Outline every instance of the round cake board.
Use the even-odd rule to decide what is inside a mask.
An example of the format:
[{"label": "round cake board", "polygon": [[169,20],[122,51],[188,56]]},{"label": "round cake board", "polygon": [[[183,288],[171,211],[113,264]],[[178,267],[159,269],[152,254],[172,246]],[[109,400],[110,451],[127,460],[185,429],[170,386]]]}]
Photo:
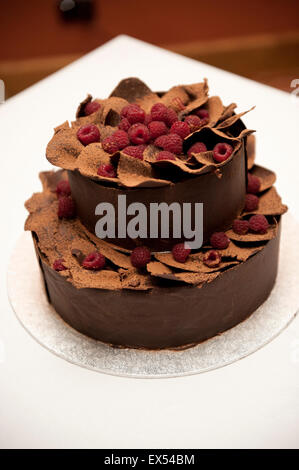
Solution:
[{"label": "round cake board", "polygon": [[12,254],[8,269],[8,295],[13,309],[19,321],[35,340],[54,354],[72,363],[91,370],[112,375],[139,378],[162,378],[183,376],[205,372],[230,364],[253,353],[274,339],[295,317],[299,307],[298,287],[299,283],[299,253],[297,249],[299,225],[289,213],[283,219],[278,276],[274,287],[268,299],[245,321],[231,329],[194,347],[179,351],[166,350],[160,351],[149,351],[124,348],[115,348],[87,337],[67,325],[55,311],[48,301],[41,272],[35,254],[31,234],[27,232],[20,237]]}]

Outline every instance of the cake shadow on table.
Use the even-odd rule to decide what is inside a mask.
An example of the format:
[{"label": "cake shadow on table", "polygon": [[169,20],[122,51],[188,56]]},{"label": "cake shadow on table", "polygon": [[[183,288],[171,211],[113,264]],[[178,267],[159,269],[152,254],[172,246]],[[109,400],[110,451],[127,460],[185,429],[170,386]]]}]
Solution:
[{"label": "cake shadow on table", "polygon": [[[218,96],[209,97],[207,81],[190,85],[175,86],[166,92],[153,93],[141,80],[131,78],[121,81],[107,99],[93,99],[90,95],[78,106],[75,122],[59,125],[47,147],[47,159],[61,170],[40,173],[44,192],[34,194],[26,203],[29,215],[24,228],[32,233],[49,300],[59,315],[70,325],[83,334],[118,347],[154,349],[180,349],[194,345],[223,332],[243,321],[267,299],[275,282],[278,262],[281,216],[286,210],[274,186],[275,173],[255,164],[255,143],[253,131],[246,128],[240,118],[246,113],[235,114],[235,103],[224,106]],[[173,237],[174,223],[170,217],[169,237],[151,238],[123,237],[116,233],[107,241],[96,236],[95,227],[99,217],[95,213],[96,205],[103,201],[116,207],[118,196],[125,196],[128,203],[141,202],[146,208],[155,203],[203,203],[203,246],[199,249],[189,249],[184,243],[184,238]],[[159,219],[157,228],[160,234],[163,220]],[[116,214],[115,227],[121,216]]]}]

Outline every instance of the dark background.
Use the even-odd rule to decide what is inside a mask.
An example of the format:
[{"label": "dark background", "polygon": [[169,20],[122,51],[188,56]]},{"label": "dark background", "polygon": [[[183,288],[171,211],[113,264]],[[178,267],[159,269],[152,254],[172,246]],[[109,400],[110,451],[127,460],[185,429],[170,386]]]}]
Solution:
[{"label": "dark background", "polygon": [[293,0],[210,1],[194,0],[61,0],[0,0],[0,78],[5,80],[7,97],[12,95],[114,37],[120,34],[126,34],[240,74],[289,91],[292,78],[299,78],[299,1]]}]

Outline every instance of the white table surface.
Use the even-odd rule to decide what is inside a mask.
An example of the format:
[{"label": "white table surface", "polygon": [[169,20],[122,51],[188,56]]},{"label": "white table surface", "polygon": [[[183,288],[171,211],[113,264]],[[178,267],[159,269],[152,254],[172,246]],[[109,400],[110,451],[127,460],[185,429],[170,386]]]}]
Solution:
[{"label": "white table surface", "polygon": [[192,83],[208,76],[211,94],[219,94],[225,103],[236,101],[240,110],[249,109],[254,103],[258,107],[244,119],[247,126],[257,130],[258,162],[275,170],[279,175],[277,187],[294,215],[299,219],[298,198],[298,137],[299,99],[277,90],[180,56],[125,36],[120,36],[0,105],[1,211],[1,244],[0,387],[0,448],[76,447],[91,448],[196,448],[299,447],[299,317],[295,319],[288,328],[269,344],[254,354],[227,367],[200,375],[173,379],[136,379],[115,377],[92,372],[68,363],[50,353],[33,340],[18,323],[7,300],[6,285],[6,272],[8,260],[16,240],[22,231],[26,213],[22,203],[34,192],[39,190],[38,172],[51,167],[45,158],[45,147],[52,134],[53,127],[67,119],[73,119],[77,103],[89,92],[98,97],[106,97],[120,79],[130,76],[137,76],[144,80],[155,90],[162,90],[179,83]]}]

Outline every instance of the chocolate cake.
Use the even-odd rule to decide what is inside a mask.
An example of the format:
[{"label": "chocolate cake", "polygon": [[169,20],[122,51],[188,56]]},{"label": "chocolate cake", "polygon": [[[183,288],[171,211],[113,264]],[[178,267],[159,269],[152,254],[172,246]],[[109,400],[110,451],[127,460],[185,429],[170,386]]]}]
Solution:
[{"label": "chocolate cake", "polygon": [[[57,126],[46,152],[47,159],[60,170],[40,173],[43,191],[32,196],[26,203],[29,214],[24,228],[31,231],[49,300],[59,315],[72,327],[84,334],[114,346],[153,349],[189,347],[221,333],[244,320],[266,300],[275,282],[278,262],[281,216],[287,209],[274,187],[275,173],[255,163],[255,139],[252,130],[247,129],[241,119],[245,113],[235,114],[235,103],[225,106],[217,95],[209,97],[207,80],[197,84],[175,86],[166,92],[153,92],[137,78],[128,78],[120,82],[107,99],[94,99],[89,95],[78,107],[75,121]],[[133,225],[135,214],[117,205],[123,197],[129,207],[141,202],[145,211],[145,228],[151,223],[150,210],[153,205],[164,203],[183,211],[186,206],[203,203],[202,246],[195,249],[186,239],[185,233],[174,217],[169,217],[169,233],[165,235],[162,215],[157,221],[156,237],[148,230],[145,236],[131,236],[116,229],[123,223]],[[113,222],[108,217],[106,222],[110,229],[108,238],[99,238],[96,227],[99,220],[98,204],[104,202],[115,209]],[[192,211],[189,222],[194,227],[196,216]],[[139,234],[140,227],[135,224],[135,233]]]}]

